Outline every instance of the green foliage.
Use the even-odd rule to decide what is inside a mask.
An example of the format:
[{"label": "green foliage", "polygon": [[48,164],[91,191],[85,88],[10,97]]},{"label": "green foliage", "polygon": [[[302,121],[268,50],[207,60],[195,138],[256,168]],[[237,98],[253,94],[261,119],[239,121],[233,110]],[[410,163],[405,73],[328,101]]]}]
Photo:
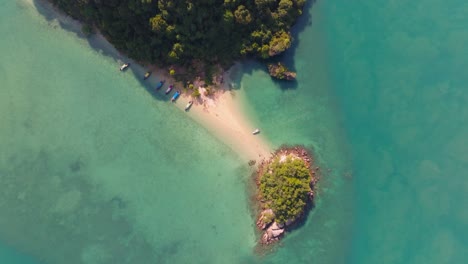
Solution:
[{"label": "green foliage", "polygon": [[296,75],[296,73],[288,70],[288,68],[279,62],[276,64],[268,64],[268,68],[269,74],[273,77],[281,80],[285,79],[287,80],[291,80],[295,79]]},{"label": "green foliage", "polygon": [[194,89],[194,91],[192,92],[192,96],[197,98],[198,97],[202,96],[201,95],[201,93],[200,93],[198,88]]},{"label": "green foliage", "polygon": [[158,14],[150,19],[150,24],[153,31],[159,32],[163,32],[167,29],[168,25],[164,19],[163,19],[161,14]]},{"label": "green foliage", "polygon": [[284,31],[279,31],[273,36],[269,44],[269,55],[272,56],[276,55],[284,51],[290,47],[291,43],[291,38],[290,34]]},{"label": "green foliage", "polygon": [[310,187],[311,175],[304,161],[298,158],[294,159],[289,155],[284,162],[280,162],[279,158],[275,158],[265,171],[267,171],[261,176],[260,187],[260,193],[263,199],[267,201],[268,207],[272,209],[275,215],[275,218],[278,223],[283,223],[290,219],[295,219],[302,214],[308,198],[308,194],[311,190]]},{"label": "green foliage", "polygon": [[270,213],[265,213],[263,216],[263,217],[262,221],[266,224],[268,224],[272,222],[274,220],[275,216],[274,214]]},{"label": "green foliage", "polygon": [[200,0],[196,1],[188,0],[108,0],[104,1],[90,0],[49,0],[65,12],[91,26],[98,28],[115,47],[135,60],[166,65],[174,64],[184,66],[195,60],[208,64],[221,63],[227,63],[247,55],[264,58],[280,53],[290,46],[291,38],[288,32],[293,23],[301,13],[305,0]]},{"label": "green foliage", "polygon": [[250,11],[243,5],[239,5],[241,6],[238,6],[234,13],[235,19],[236,17],[236,22],[241,24],[245,25],[249,24],[252,20],[252,18],[250,14]]}]

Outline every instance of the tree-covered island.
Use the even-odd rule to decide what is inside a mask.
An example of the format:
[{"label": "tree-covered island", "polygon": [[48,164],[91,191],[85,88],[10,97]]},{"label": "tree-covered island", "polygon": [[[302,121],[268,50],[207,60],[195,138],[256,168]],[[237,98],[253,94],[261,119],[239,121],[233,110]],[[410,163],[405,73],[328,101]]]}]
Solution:
[{"label": "tree-covered island", "polygon": [[313,188],[316,182],[315,172],[311,168],[311,159],[306,150],[300,147],[294,147],[292,148],[282,148],[276,152],[270,160],[260,166],[257,176],[257,183],[258,189],[257,200],[259,201],[260,211],[257,223],[257,227],[264,232],[260,241],[263,244],[270,244],[280,239],[283,235],[285,231],[303,217],[308,207],[312,204],[314,195]]},{"label": "tree-covered island", "polygon": [[176,65],[186,70],[187,74],[196,74],[197,66],[201,65],[205,74],[213,71],[212,65],[221,65],[227,67],[237,60],[246,57],[252,57],[265,59],[281,53],[290,47],[292,40],[290,29],[300,15],[306,0],[149,0],[48,0],[60,9],[83,23],[83,31],[90,32],[94,29],[98,29],[117,49],[137,61],[167,67],[171,65]]}]

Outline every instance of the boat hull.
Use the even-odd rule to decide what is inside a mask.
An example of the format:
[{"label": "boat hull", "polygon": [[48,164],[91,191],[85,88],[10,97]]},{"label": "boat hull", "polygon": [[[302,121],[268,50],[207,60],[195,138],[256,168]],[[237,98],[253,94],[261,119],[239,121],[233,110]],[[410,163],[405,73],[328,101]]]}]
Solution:
[{"label": "boat hull", "polygon": [[173,87],[172,85],[170,86],[169,87],[165,92],[166,95],[170,93],[172,91]]},{"label": "boat hull", "polygon": [[193,103],[191,100],[185,107],[185,111],[188,111],[191,107]]},{"label": "boat hull", "polygon": [[178,98],[180,96],[180,92],[178,90],[173,96],[171,99],[172,102],[175,102]]},{"label": "boat hull", "polygon": [[156,90],[158,90],[162,88],[164,84],[164,81],[163,81],[159,82],[160,83],[156,86]]},{"label": "boat hull", "polygon": [[125,63],[127,64],[123,64],[120,68],[120,71],[125,71],[130,65],[130,63]]}]

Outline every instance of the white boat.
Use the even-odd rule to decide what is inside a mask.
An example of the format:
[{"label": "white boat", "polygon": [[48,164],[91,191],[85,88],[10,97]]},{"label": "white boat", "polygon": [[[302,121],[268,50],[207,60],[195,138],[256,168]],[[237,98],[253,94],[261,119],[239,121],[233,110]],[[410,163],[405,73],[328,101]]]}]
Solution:
[{"label": "white boat", "polygon": [[120,71],[124,71],[126,69],[130,66],[130,63],[124,63],[122,66],[121,64]]},{"label": "white boat", "polygon": [[193,103],[193,101],[189,101],[187,105],[185,107],[185,111],[188,111],[192,105]]},{"label": "white boat", "polygon": [[260,130],[258,128],[256,129],[251,133],[254,135],[261,133],[260,132]]},{"label": "white boat", "polygon": [[173,85],[171,85],[166,89],[165,94],[169,94],[172,90],[173,89]]}]

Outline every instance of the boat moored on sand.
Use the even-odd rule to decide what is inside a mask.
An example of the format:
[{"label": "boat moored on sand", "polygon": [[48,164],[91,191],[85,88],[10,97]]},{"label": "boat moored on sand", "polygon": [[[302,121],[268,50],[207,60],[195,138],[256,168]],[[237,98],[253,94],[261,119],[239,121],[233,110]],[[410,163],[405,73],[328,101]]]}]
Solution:
[{"label": "boat moored on sand", "polygon": [[254,135],[256,135],[260,133],[260,131],[258,128],[256,129],[251,133]]},{"label": "boat moored on sand", "polygon": [[171,85],[166,89],[165,94],[169,94],[172,90],[173,89],[173,85]]},{"label": "boat moored on sand", "polygon": [[171,99],[172,102],[175,102],[180,95],[181,94],[180,91],[176,91],[176,92]]},{"label": "boat moored on sand", "polygon": [[120,70],[121,71],[125,71],[130,65],[130,63],[123,63],[125,64],[121,65]]},{"label": "boat moored on sand", "polygon": [[191,107],[193,105],[193,101],[189,101],[185,107],[185,111],[188,111]]}]

